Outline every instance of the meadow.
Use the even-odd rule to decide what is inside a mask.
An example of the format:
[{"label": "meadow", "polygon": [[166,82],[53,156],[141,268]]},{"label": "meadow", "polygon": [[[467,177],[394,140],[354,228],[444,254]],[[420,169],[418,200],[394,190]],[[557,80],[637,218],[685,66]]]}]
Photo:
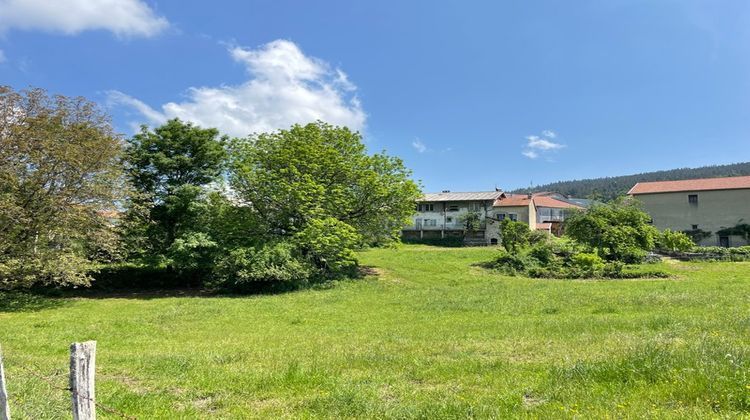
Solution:
[{"label": "meadow", "polygon": [[[73,297],[45,297],[26,295],[0,295],[0,334],[13,413],[18,418],[58,418],[70,415],[67,387],[68,347],[72,341],[97,340],[97,400],[135,418],[281,418],[496,418],[639,417],[672,418],[741,417],[750,416],[750,263],[692,263],[668,261],[657,264],[672,275],[667,279],[605,280],[551,280],[504,276],[477,266],[498,252],[492,248],[446,248],[406,245],[393,249],[372,249],[358,255],[369,274],[362,279],[339,281],[323,287],[272,295],[208,296],[188,292],[96,294]],[[117,416],[99,411],[101,419]]]}]

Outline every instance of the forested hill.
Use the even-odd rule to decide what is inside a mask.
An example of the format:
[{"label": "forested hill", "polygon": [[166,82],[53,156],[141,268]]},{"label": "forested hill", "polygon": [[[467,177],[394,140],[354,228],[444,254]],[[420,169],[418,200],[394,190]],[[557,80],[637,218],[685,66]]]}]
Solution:
[{"label": "forested hill", "polygon": [[723,165],[708,166],[696,168],[684,168],[611,177],[566,181],[562,181],[514,191],[521,193],[544,191],[552,191],[580,198],[592,198],[605,201],[610,200],[624,194],[634,185],[638,182],[678,180],[688,179],[750,175],[750,162]]}]

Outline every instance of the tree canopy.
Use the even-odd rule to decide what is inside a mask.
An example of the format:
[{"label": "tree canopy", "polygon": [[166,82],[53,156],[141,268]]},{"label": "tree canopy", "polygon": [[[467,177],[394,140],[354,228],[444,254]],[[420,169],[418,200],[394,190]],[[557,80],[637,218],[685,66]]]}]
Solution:
[{"label": "tree canopy", "polygon": [[107,217],[116,211],[116,203],[124,197],[124,186],[120,161],[122,150],[121,140],[114,134],[109,119],[95,104],[84,99],[48,95],[44,90],[34,89],[17,92],[8,87],[0,87],[0,287],[29,286],[35,284],[86,284],[89,279],[88,273],[96,256],[111,249],[115,238]]},{"label": "tree canopy", "polygon": [[381,244],[396,240],[401,230],[414,210],[414,202],[420,197],[420,188],[410,179],[411,173],[400,159],[383,153],[367,154],[360,134],[351,131],[344,127],[336,127],[320,122],[270,133],[260,134],[235,142],[231,150],[232,161],[230,183],[239,198],[256,212],[263,226],[265,236],[290,236],[302,231],[314,220],[333,219],[352,227],[366,244]]}]

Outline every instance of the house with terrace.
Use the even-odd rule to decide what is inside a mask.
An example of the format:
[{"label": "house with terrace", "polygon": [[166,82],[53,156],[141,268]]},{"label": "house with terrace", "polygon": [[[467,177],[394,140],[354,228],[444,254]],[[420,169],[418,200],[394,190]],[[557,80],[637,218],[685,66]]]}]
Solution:
[{"label": "house with terrace", "polygon": [[[462,238],[466,244],[473,245],[497,244],[500,239],[499,225],[504,218],[527,223],[532,230],[537,229],[559,235],[566,213],[573,209],[581,209],[585,206],[556,193],[512,194],[498,190],[482,192],[446,192],[425,194],[416,206],[416,212],[412,218],[412,222],[402,230],[403,240],[431,240],[447,238]],[[478,216],[477,226],[471,231],[466,230],[466,219],[472,214]]]},{"label": "house with terrace", "polygon": [[[558,236],[562,235],[562,224],[570,211],[585,209],[586,200],[569,198],[557,193],[549,192],[542,192],[531,194],[505,194],[496,200],[493,205],[494,211],[494,219],[489,223],[494,226],[488,230],[489,234],[488,238],[490,245],[500,240],[499,223],[506,218],[528,224],[531,230],[542,230]],[[496,223],[498,228],[494,227]]]},{"label": "house with terrace", "polygon": [[[444,191],[440,193],[427,193],[416,203],[416,212],[412,218],[412,223],[402,229],[402,237],[406,240],[428,240],[450,238],[463,238],[467,244],[486,244],[486,220],[493,215],[493,205],[498,198],[502,196],[504,192],[497,191],[473,192],[458,192]],[[465,232],[465,220],[471,213],[479,215],[479,222],[477,228],[472,232]]]}]

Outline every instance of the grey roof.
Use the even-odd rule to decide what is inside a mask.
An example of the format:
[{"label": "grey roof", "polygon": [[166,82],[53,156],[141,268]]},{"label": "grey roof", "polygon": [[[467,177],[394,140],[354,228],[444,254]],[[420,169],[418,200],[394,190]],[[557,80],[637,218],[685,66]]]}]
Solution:
[{"label": "grey roof", "polygon": [[426,193],[420,201],[429,202],[463,201],[484,201],[497,199],[504,192],[500,191],[489,191],[487,192],[454,192],[432,193]]}]

